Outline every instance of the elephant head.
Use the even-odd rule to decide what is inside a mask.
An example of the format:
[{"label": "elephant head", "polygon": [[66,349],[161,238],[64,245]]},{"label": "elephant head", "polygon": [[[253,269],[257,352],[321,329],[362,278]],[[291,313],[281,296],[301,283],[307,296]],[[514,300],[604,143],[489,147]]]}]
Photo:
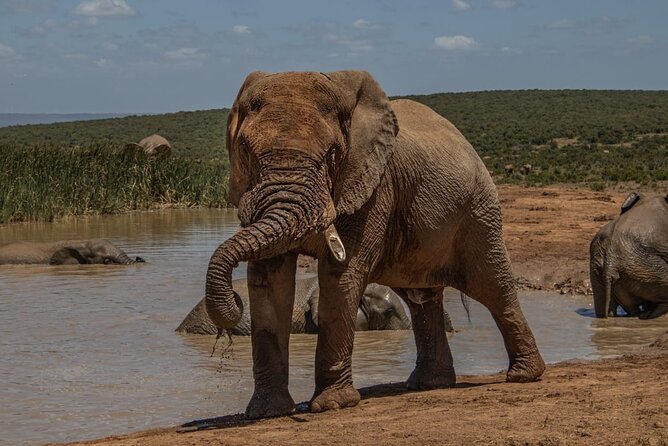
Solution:
[{"label": "elephant head", "polygon": [[124,264],[124,265],[145,262],[141,257],[131,258],[122,250],[109,241],[104,239],[94,239],[90,240],[65,242],[59,245],[49,259],[49,263],[53,265],[74,264]]},{"label": "elephant head", "polygon": [[221,330],[233,328],[241,316],[241,301],[231,287],[231,272],[240,262],[265,259],[285,253],[302,245],[307,238],[320,237],[338,261],[345,262],[345,249],[333,223],[337,215],[354,213],[369,199],[379,183],[392,152],[399,126],[388,99],[380,87],[366,71],[342,71],[327,74],[314,72],[269,74],[261,72],[251,73],[242,85],[228,118],[226,140],[230,161],[230,201],[238,207],[242,229],[216,249],[209,264],[206,283],[206,308],[214,322]]},{"label": "elephant head", "polygon": [[367,286],[361,299],[358,310],[356,326],[356,330],[406,330],[411,329],[411,323],[402,304],[399,296],[388,287],[372,283]]}]

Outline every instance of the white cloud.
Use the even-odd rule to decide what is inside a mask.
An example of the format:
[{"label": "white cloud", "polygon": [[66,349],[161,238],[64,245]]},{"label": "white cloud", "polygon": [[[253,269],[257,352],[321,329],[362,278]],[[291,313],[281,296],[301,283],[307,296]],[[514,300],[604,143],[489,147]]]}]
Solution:
[{"label": "white cloud", "polygon": [[110,62],[106,59],[102,58],[95,61],[95,65],[99,68],[104,68],[109,66],[110,64]]},{"label": "white cloud", "polygon": [[499,9],[511,9],[515,7],[519,4],[519,0],[492,0],[491,3],[492,7]]},{"label": "white cloud", "polygon": [[353,23],[353,27],[359,29],[368,30],[372,30],[380,28],[380,25],[371,22],[360,18]]},{"label": "white cloud", "polygon": [[190,47],[185,47],[165,52],[164,55],[169,59],[177,61],[188,61],[204,59],[206,55],[200,52],[199,49]]},{"label": "white cloud", "polygon": [[9,46],[0,43],[0,59],[4,58],[8,58],[12,57],[15,53],[14,49]]},{"label": "white cloud", "polygon": [[234,25],[232,28],[232,32],[236,34],[243,35],[250,34],[251,32],[249,27],[245,25]]},{"label": "white cloud", "polygon": [[86,0],[76,6],[73,11],[75,14],[92,17],[131,16],[135,15],[136,11],[123,0]]},{"label": "white cloud", "polygon": [[468,1],[464,0],[452,0],[452,6],[455,11],[462,12],[470,9],[471,5]]},{"label": "white cloud", "polygon": [[523,50],[519,48],[509,47],[504,47],[502,48],[501,49],[502,53],[508,54],[519,55],[523,53]]},{"label": "white cloud", "polygon": [[654,38],[648,35],[640,35],[627,39],[626,42],[635,45],[648,45],[654,43]]},{"label": "white cloud", "polygon": [[477,49],[478,45],[474,38],[461,35],[456,35],[454,36],[439,36],[434,39],[434,47],[448,51],[465,51]]},{"label": "white cloud", "polygon": [[120,48],[119,45],[112,42],[107,42],[103,44],[103,48],[108,51],[116,51]]}]

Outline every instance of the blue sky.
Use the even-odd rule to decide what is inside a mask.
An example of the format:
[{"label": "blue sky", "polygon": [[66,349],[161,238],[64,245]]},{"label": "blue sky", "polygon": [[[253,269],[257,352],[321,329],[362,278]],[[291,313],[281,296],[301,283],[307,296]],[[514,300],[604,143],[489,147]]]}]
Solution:
[{"label": "blue sky", "polygon": [[559,0],[325,1],[89,0],[0,0],[0,113],[66,113],[89,112],[154,113],[229,107],[245,75],[251,71],[366,69],[372,73],[390,95],[442,92],[533,88],[668,89],[668,0]]}]

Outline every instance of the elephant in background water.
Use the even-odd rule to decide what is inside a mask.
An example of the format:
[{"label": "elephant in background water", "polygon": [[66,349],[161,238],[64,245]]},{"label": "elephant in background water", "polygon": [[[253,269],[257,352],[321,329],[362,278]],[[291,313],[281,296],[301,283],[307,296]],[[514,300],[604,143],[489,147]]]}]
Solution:
[{"label": "elephant in background water", "polygon": [[622,205],[620,216],[600,229],[590,244],[590,279],[592,286],[595,311],[598,318],[617,316],[617,309],[620,305],[628,315],[645,319],[658,317],[668,312],[668,196],[646,196],[634,192],[630,194]]},{"label": "elephant in background water", "polygon": [[[411,328],[411,323],[397,294],[393,292],[390,288],[375,284],[369,284],[362,297],[358,308],[355,326],[355,331],[380,330],[407,330]],[[295,302],[293,312],[291,333],[309,333],[313,334],[318,332],[318,323],[317,319],[319,294],[318,282],[317,277],[296,279]],[[207,314],[203,298],[189,313],[177,328],[176,332],[193,334],[210,335],[217,334],[218,330]],[[230,332],[235,335],[247,336],[251,334],[247,283],[246,279],[238,279],[233,281],[233,286],[240,296],[244,307],[241,320]],[[446,331],[454,332],[449,315],[445,312]]]},{"label": "elephant in background water", "polygon": [[64,241],[43,243],[23,242],[13,242],[0,245],[0,265],[15,264],[38,264],[61,265],[86,264],[132,264],[145,262],[141,257],[130,258],[125,252],[108,240],[103,239]]},{"label": "elephant in background water", "polygon": [[240,229],[213,252],[207,273],[205,306],[220,333],[236,326],[242,316],[241,299],[232,287],[232,269],[247,260],[255,388],[245,413],[248,418],[287,415],[296,409],[289,391],[289,342],[294,299],[297,254],[317,257],[319,286],[318,335],[315,362],[315,388],[309,407],[314,412],[353,406],[361,400],[352,380],[352,355],[355,321],[361,297],[369,282],[389,286],[406,301],[410,311],[417,352],[415,368],[405,384],[412,390],[454,386],[456,377],[445,331],[442,300],[444,287],[451,286],[482,303],[490,311],[502,335],[509,361],[506,379],[511,382],[529,382],[539,378],[546,368],[518,301],[508,255],[503,240],[500,205],[492,179],[474,149],[450,122],[422,104],[404,99],[390,101],[369,73],[363,71],[251,73],[242,85],[228,118],[226,144],[230,157],[230,201],[239,208]]}]

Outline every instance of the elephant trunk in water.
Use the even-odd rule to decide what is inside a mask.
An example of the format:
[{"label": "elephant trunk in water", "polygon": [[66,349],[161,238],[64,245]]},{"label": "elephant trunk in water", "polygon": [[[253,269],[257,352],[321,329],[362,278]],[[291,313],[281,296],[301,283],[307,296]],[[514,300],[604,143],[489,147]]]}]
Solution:
[{"label": "elephant trunk in water", "polygon": [[[232,272],[239,262],[265,259],[282,254],[302,243],[304,237],[314,232],[324,232],[329,235],[334,234],[333,238],[340,246],[340,240],[332,224],[335,216],[334,206],[328,191],[323,189],[318,185],[327,184],[317,177],[323,173],[315,160],[303,153],[296,155],[292,153],[286,164],[277,169],[265,170],[265,180],[243,196],[239,204],[239,217],[243,227],[233,236],[224,242],[215,250],[208,267],[206,282],[206,308],[212,321],[219,328],[219,332],[232,329],[240,320],[243,310],[240,296],[232,289],[231,278]],[[295,155],[315,165],[305,168],[295,169]],[[335,255],[336,246],[329,245]]]}]

